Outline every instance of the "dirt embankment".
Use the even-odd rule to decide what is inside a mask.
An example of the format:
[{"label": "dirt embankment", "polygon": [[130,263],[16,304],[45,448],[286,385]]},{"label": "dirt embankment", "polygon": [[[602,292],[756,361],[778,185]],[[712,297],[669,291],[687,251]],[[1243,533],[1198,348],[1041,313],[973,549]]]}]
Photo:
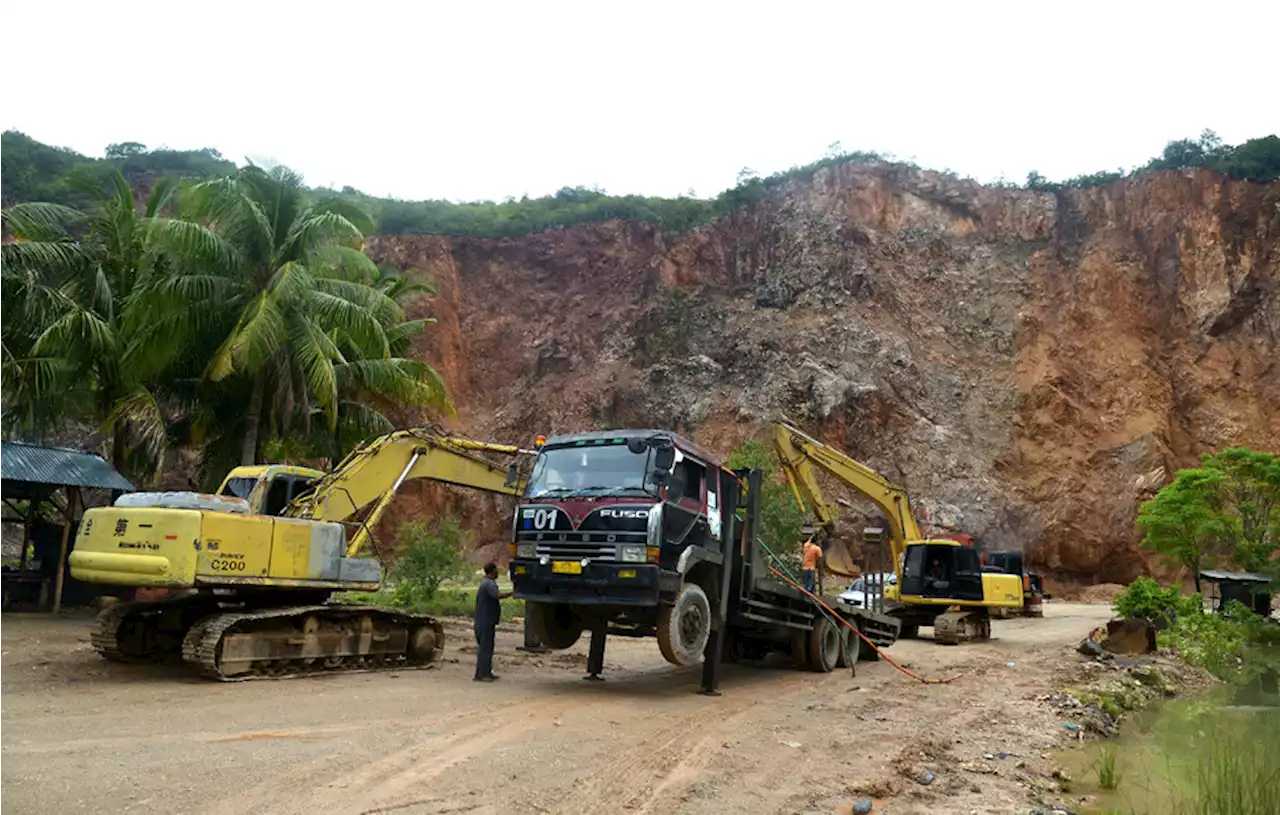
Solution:
[{"label": "dirt embankment", "polygon": [[[612,222],[501,240],[425,237],[369,239],[368,249],[377,260],[429,272],[442,293],[414,309],[439,318],[418,349],[441,370],[458,403],[458,430],[513,442],[541,433],[633,424],[678,428],[725,452],[782,413],[907,486],[924,514],[961,526],[992,547],[1026,547],[1033,565],[1065,583],[1126,582],[1149,565],[1134,545],[1135,507],[1201,452],[1238,444],[1280,450],[1280,186],[1231,182],[1206,171],[1166,172],[1089,190],[1053,194],[993,188],[896,166],[850,164],[825,170],[721,221],[677,238],[646,224]],[[486,504],[470,513],[489,539],[502,540],[506,513]],[[418,487],[399,517],[456,497]]]}]

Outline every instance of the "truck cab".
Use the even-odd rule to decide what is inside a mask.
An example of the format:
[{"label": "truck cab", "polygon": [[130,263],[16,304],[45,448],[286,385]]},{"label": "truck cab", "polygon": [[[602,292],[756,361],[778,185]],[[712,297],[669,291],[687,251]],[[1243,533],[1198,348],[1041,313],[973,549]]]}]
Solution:
[{"label": "truck cab", "polygon": [[530,616],[539,622],[539,638],[553,647],[569,647],[586,627],[608,625],[611,631],[650,636],[661,625],[662,609],[672,607],[690,584],[698,587],[703,595],[717,597],[722,545],[721,479],[735,479],[710,453],[670,431],[645,429],[590,432],[552,437],[542,445],[514,514],[510,569],[515,597],[532,604]]}]

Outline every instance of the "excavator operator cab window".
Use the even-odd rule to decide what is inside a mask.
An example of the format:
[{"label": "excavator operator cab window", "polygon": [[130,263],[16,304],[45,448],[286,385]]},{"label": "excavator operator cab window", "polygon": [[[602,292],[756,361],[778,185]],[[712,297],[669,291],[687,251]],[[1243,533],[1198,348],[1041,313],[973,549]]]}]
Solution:
[{"label": "excavator operator cab window", "polygon": [[295,497],[303,492],[310,482],[309,478],[290,475],[279,475],[273,478],[269,486],[265,503],[262,510],[262,514],[277,516],[281,515]]}]

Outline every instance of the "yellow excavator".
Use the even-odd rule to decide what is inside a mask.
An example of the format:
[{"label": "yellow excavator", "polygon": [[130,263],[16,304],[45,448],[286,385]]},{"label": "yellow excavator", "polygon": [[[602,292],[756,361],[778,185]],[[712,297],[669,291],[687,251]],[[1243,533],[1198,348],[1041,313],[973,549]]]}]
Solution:
[{"label": "yellow excavator", "polygon": [[876,471],[813,438],[784,421],[773,425],[773,447],[800,508],[811,510],[828,539],[826,563],[837,571],[850,574],[854,568],[847,552],[834,540],[835,512],[822,496],[815,467],[865,496],[878,506],[888,522],[887,534],[897,583],[882,586],[886,612],[902,619],[901,637],[915,637],[921,625],[933,625],[935,642],[950,644],[989,639],[991,609],[1022,608],[1023,582],[1017,575],[984,572],[976,550],[953,539],[925,539],[912,511],[906,491],[894,485]]},{"label": "yellow excavator", "polygon": [[378,590],[384,569],[372,531],[405,479],[426,479],[516,497],[523,491],[522,462],[532,461],[533,451],[447,436],[433,427],[395,431],[358,447],[331,472],[279,465],[234,468],[214,495],[185,492],[126,493],[111,506],[86,511],[69,561],[73,577],[83,581],[135,588],[168,589],[163,599],[119,602],[102,611],[91,639],[101,656],[116,661],[152,660],[177,654],[203,676],[226,681],[324,672],[423,666],[437,660],[444,646],[443,624],[427,615],[367,605],[328,603],[331,592]]}]

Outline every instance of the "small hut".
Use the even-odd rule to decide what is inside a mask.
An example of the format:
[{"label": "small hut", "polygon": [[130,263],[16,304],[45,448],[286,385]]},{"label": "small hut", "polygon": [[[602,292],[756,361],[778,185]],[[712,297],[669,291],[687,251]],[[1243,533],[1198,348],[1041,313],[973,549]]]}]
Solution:
[{"label": "small hut", "polygon": [[[43,446],[18,441],[2,441],[0,445],[0,492],[5,510],[2,520],[7,524],[22,524],[22,548],[17,570],[7,567],[2,571],[4,605],[8,605],[11,594],[33,586],[38,587],[40,608],[49,606],[51,593],[53,612],[60,610],[67,566],[67,557],[79,519],[86,507],[85,494],[86,490],[106,490],[113,496],[134,490],[134,486],[99,455],[78,450]],[[29,552],[33,547],[41,568],[31,568]],[[50,508],[55,511],[60,524],[47,518]]]},{"label": "small hut", "polygon": [[1217,570],[1202,570],[1199,574],[1201,581],[1210,584],[1216,589],[1208,595],[1212,598],[1214,611],[1220,614],[1228,601],[1237,600],[1261,616],[1266,617],[1271,615],[1272,582],[1271,578],[1262,574],[1247,572],[1233,572]]}]

